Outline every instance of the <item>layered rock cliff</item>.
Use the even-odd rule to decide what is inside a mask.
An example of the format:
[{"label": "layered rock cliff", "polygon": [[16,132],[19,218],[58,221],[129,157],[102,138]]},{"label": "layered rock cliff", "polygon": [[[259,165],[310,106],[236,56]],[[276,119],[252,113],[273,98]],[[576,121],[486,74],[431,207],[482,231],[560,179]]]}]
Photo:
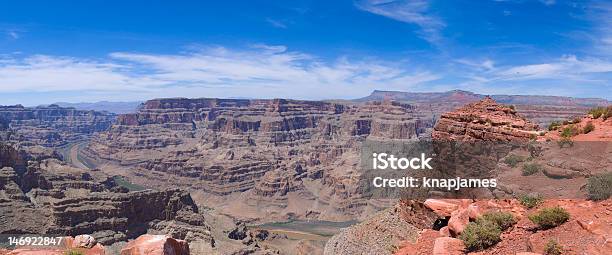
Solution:
[{"label": "layered rock cliff", "polygon": [[73,108],[68,108],[60,107],[56,105],[42,106],[32,108],[19,105],[13,106],[0,106],[0,141],[15,143],[19,143],[23,146],[39,146],[55,148],[77,140],[84,139],[95,132],[106,130],[110,127],[115,117],[114,114],[103,112],[77,110]]},{"label": "layered rock cliff", "polygon": [[210,246],[215,244],[210,232],[210,228],[189,194],[183,190],[171,189],[158,191],[150,190],[131,192],[116,183],[113,178],[98,171],[90,171],[71,167],[56,159],[30,160],[25,167],[20,152],[11,146],[0,144],[0,157],[2,164],[0,171],[0,234],[46,234],[74,236],[82,234],[93,235],[101,244],[109,244],[134,238],[145,233],[155,233],[169,234],[176,238],[206,243]]},{"label": "layered rock cliff", "polygon": [[[358,196],[356,189],[356,168],[359,162],[360,144],[367,139],[417,139],[425,134],[432,125],[431,120],[423,120],[411,105],[394,102],[374,102],[358,106],[322,102],[277,99],[271,100],[194,99],[178,98],[174,99],[158,99],[145,102],[138,113],[120,115],[110,130],[96,136],[84,152],[94,158],[100,158],[124,167],[130,166],[129,178],[142,185],[180,185],[209,196],[221,197],[217,206],[224,209],[226,213],[240,217],[259,219],[264,217],[282,219],[289,217],[336,219],[349,219],[358,216],[367,202],[349,197]],[[296,198],[289,202],[288,197]]]}]

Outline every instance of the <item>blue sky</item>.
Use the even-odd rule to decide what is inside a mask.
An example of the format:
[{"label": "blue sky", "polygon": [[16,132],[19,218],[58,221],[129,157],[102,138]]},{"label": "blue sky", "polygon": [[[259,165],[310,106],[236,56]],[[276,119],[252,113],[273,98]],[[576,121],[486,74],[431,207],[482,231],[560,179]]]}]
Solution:
[{"label": "blue sky", "polygon": [[33,105],[62,101],[74,102],[107,100],[112,101],[143,100],[159,97],[229,97],[322,99],[363,97],[375,89],[410,91],[441,91],[460,89],[486,94],[535,94],[612,98],[612,4],[601,1],[508,0],[472,1],[417,0],[413,1],[361,0],[352,1],[17,1],[0,5],[0,103]]}]

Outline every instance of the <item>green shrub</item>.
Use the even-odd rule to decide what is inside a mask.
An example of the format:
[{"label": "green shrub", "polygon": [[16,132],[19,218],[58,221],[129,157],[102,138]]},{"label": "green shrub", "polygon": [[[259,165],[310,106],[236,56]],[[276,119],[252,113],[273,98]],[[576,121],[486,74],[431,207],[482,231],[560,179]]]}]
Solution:
[{"label": "green shrub", "polygon": [[550,123],[548,127],[548,130],[551,131],[555,130],[562,125],[560,124],[562,123],[555,121],[554,121]]},{"label": "green shrub", "polygon": [[560,225],[568,220],[570,216],[568,212],[564,209],[560,207],[553,207],[551,208],[546,208],[539,211],[539,212],[529,216],[528,218],[534,223],[538,225],[542,229],[548,229],[553,228]]},{"label": "green shrub", "polygon": [[542,166],[536,163],[527,163],[523,165],[522,174],[524,176],[529,176],[534,174],[542,170]]},{"label": "green shrub", "polygon": [[481,216],[480,220],[490,221],[496,224],[503,231],[507,229],[516,223],[516,221],[511,213],[505,212],[491,212],[485,214]]},{"label": "green shrub", "polygon": [[577,117],[573,119],[572,123],[577,124],[575,123],[580,123],[581,122],[581,118]]},{"label": "green shrub", "polygon": [[68,255],[84,255],[84,253],[80,251],[76,250],[71,250],[67,251],[63,254]]},{"label": "green shrub", "polygon": [[544,249],[544,251],[545,255],[561,255],[563,250],[562,246],[557,243],[556,241],[551,239],[546,245]]},{"label": "green shrub", "polygon": [[587,122],[587,123],[583,129],[583,133],[586,134],[587,134],[595,130],[595,127],[591,121]]},{"label": "green shrub", "polygon": [[606,120],[611,117],[612,117],[612,106],[608,106],[606,109],[606,112],[602,115],[604,116],[602,116],[604,120]]},{"label": "green shrub", "polygon": [[501,241],[501,235],[502,231],[499,226],[495,223],[491,221],[487,220],[477,220],[477,221],[469,223],[462,232],[459,237],[464,243],[466,247],[469,251],[476,251],[485,249],[492,246]]},{"label": "green shrub", "polygon": [[513,154],[509,154],[504,160],[504,163],[512,167],[515,167],[519,163],[525,161],[525,158],[521,156]]},{"label": "green shrub", "polygon": [[543,198],[542,196],[538,194],[539,195],[523,195],[519,197],[519,200],[522,205],[525,206],[530,209],[536,207],[542,203],[543,202]]},{"label": "green shrub", "polygon": [[604,120],[606,120],[611,117],[612,117],[612,106],[607,106],[609,107],[597,107],[590,110],[589,113],[590,114],[592,115],[594,119],[596,119],[600,117],[603,117]]},{"label": "green shrub", "polygon": [[563,137],[557,142],[560,148],[562,148],[566,146],[571,147],[575,144],[574,143],[570,138],[568,138]]},{"label": "green shrub", "polygon": [[612,194],[612,172],[608,172],[602,174],[596,175],[589,177],[587,183],[587,188],[589,199],[596,200],[604,200],[609,198]]},{"label": "green shrub", "polygon": [[597,119],[603,115],[606,111],[607,110],[603,107],[598,107],[591,109],[588,113],[592,115],[594,119]]},{"label": "green shrub", "polygon": [[579,134],[580,132],[580,130],[576,127],[572,125],[564,128],[561,133],[561,137],[566,138],[570,138]]}]

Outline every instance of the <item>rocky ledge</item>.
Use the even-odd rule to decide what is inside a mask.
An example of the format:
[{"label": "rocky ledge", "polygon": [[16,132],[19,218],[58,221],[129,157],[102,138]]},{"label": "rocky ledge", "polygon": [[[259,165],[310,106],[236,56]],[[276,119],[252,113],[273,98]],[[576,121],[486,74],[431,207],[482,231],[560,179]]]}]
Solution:
[{"label": "rocky ledge", "polygon": [[125,187],[118,185],[114,178],[96,170],[85,170],[71,167],[56,159],[31,160],[24,166],[18,155],[22,154],[10,146],[0,144],[0,158],[9,160],[2,162],[0,172],[0,233],[43,234],[73,236],[84,234],[92,235],[100,244],[111,244],[135,238],[143,234],[165,234],[195,243],[203,243],[214,248],[214,241],[204,217],[188,193],[178,189],[130,191]]}]

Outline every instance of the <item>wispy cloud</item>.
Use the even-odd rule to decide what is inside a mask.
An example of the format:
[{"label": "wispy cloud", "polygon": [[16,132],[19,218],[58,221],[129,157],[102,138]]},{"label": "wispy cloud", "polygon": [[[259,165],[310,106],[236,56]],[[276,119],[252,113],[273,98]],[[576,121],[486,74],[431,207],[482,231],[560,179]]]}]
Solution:
[{"label": "wispy cloud", "polygon": [[15,31],[8,31],[7,34],[13,39],[19,39],[20,35]]},{"label": "wispy cloud", "polygon": [[612,62],[600,59],[596,59],[592,58],[580,60],[574,55],[562,56],[559,60],[553,62],[527,65],[517,66],[504,69],[494,73],[496,79],[503,80],[523,80],[546,79],[569,79],[578,81],[591,80],[597,79],[593,77],[599,74],[612,73]]},{"label": "wispy cloud", "polygon": [[274,27],[279,28],[286,29],[287,27],[287,26],[284,22],[270,18],[267,18],[266,21],[267,22]]},{"label": "wispy cloud", "polygon": [[589,18],[594,25],[594,36],[592,36],[594,42],[594,46],[595,50],[612,57],[612,30],[610,29],[612,26],[612,3],[608,2],[597,2],[589,6],[588,12]]},{"label": "wispy cloud", "polygon": [[462,75],[465,80],[458,85],[478,91],[497,93],[511,93],[515,94],[536,93],[543,93],[551,95],[559,95],[574,96],[580,93],[594,97],[602,97],[610,99],[612,87],[608,82],[612,76],[612,61],[598,58],[588,58],[580,59],[573,55],[567,55],[551,61],[522,65],[512,65],[496,66],[489,60],[483,62],[470,60],[460,60],[456,61],[465,67],[462,71]]},{"label": "wispy cloud", "polygon": [[[20,35],[21,31],[17,29],[4,29],[3,33],[4,33],[6,37],[10,39],[15,40],[19,39],[22,36]],[[1,28],[0,31],[2,30]]]},{"label": "wispy cloud", "polygon": [[539,1],[545,5],[550,6],[556,4],[556,0],[541,0]]},{"label": "wispy cloud", "polygon": [[185,96],[189,97],[212,96],[220,97],[237,96],[264,97],[283,97],[312,99],[331,98],[349,98],[362,96],[377,88],[405,90],[440,78],[438,74],[383,61],[354,60],[343,57],[329,61],[322,60],[317,57],[299,52],[288,51],[285,46],[254,45],[249,49],[238,50],[219,47],[210,47],[186,53],[169,55],[123,52],[111,53],[107,59],[97,60],[38,55],[24,58],[6,57],[0,63],[0,92],[98,91],[132,93],[149,97]]},{"label": "wispy cloud", "polygon": [[428,41],[435,44],[439,43],[442,38],[441,31],[446,25],[442,20],[429,12],[429,1],[425,0],[416,0],[412,1],[400,0],[363,0],[355,3],[356,7],[362,10],[369,12],[399,21],[414,24],[420,27],[419,36]]}]

